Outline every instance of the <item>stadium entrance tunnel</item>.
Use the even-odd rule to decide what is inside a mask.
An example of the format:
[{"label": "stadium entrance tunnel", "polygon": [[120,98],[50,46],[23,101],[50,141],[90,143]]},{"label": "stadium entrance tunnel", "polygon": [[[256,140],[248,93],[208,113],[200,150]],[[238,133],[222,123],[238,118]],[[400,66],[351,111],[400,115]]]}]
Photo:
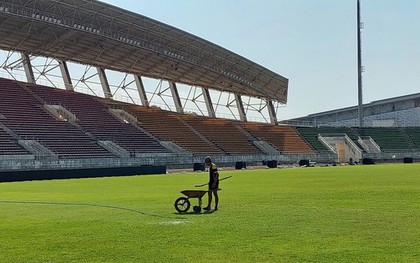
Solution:
[{"label": "stadium entrance tunnel", "polygon": [[166,174],[166,166],[157,166],[141,165],[143,166],[131,167],[124,167],[102,168],[71,169],[65,169],[59,170],[55,169],[47,170],[30,170],[10,171],[6,171],[0,172],[0,182],[26,181],[33,180],[40,180],[63,179],[86,178],[100,177],[123,176],[141,175],[152,174]]}]

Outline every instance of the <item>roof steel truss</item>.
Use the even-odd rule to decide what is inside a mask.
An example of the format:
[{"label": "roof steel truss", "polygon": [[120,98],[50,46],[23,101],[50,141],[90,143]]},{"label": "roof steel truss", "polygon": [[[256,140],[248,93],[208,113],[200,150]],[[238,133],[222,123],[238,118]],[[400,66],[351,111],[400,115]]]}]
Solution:
[{"label": "roof steel truss", "polygon": [[[0,56],[0,75],[19,80],[24,80],[33,83],[82,92],[100,97],[107,97],[122,101],[145,106],[157,106],[167,110],[198,114],[204,116],[230,118],[245,121],[249,118],[255,120],[263,120],[267,122],[278,123],[272,113],[279,105],[263,99],[248,97],[241,98],[238,94],[222,92],[196,86],[189,86],[183,85],[179,87],[174,85],[173,88],[177,90],[179,103],[177,108],[170,82],[157,78],[153,84],[148,78],[147,83],[143,83],[141,76],[124,73],[119,73],[108,71],[89,65],[72,64],[71,71],[66,61],[58,60],[50,58],[25,55],[21,55],[17,52],[5,52],[4,56]],[[266,111],[271,109],[272,112],[268,111],[270,119],[268,121]]]},{"label": "roof steel truss", "polygon": [[27,53],[87,64],[106,69],[110,69],[155,78],[161,78],[174,82],[200,86],[243,95],[262,98],[286,103],[288,82],[286,78],[221,47],[188,33],[149,18],[98,1],[88,0],[8,0],[0,2],[0,34],[5,37],[0,39],[0,49],[15,50]]}]

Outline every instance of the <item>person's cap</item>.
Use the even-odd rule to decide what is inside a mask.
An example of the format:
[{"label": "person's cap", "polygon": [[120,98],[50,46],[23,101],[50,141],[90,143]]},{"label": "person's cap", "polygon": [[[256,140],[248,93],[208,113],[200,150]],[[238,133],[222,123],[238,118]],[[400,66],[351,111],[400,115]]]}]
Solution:
[{"label": "person's cap", "polygon": [[206,158],[205,156],[204,162],[206,163],[207,162],[211,162],[211,159],[208,155]]}]

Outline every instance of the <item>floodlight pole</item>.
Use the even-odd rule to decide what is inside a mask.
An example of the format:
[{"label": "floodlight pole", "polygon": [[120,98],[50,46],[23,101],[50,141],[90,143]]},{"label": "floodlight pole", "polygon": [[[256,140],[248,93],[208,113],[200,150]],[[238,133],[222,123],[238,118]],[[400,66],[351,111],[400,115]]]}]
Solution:
[{"label": "floodlight pole", "polygon": [[358,123],[360,128],[363,127],[363,116],[364,116],[363,111],[363,107],[362,88],[362,73],[363,71],[361,53],[361,29],[362,27],[360,19],[360,0],[357,0],[357,31],[358,59]]}]

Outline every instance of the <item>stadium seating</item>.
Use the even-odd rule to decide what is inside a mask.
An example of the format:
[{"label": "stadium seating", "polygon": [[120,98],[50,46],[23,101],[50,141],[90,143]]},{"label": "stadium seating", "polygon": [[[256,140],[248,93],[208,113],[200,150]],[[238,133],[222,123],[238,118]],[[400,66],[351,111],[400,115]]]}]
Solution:
[{"label": "stadium seating", "polygon": [[125,123],[118,119],[110,113],[107,106],[92,96],[80,93],[37,85],[26,84],[31,90],[49,104],[58,104],[75,114],[77,120],[77,124],[81,126],[84,130],[95,136],[97,140],[111,141],[122,147],[133,155],[139,153],[167,153],[168,151],[154,138],[150,136],[130,123]]},{"label": "stadium seating", "polygon": [[[171,142],[194,155],[256,155],[264,153],[252,143],[256,141],[264,141],[283,154],[311,154],[318,152],[330,151],[318,139],[318,135],[330,136],[345,134],[358,145],[358,136],[369,136],[385,151],[411,151],[420,149],[420,127],[391,128],[306,127],[296,127],[213,118],[189,114],[181,114],[152,107],[144,107],[95,97],[71,91],[24,83],[0,78],[0,155],[27,155],[31,154],[17,143],[17,139],[35,140],[61,158],[108,158],[117,156],[98,145],[98,141],[111,141],[134,155],[141,154],[170,153],[167,149],[161,145],[160,141]],[[58,119],[46,109],[45,105],[59,105],[77,119],[71,121]],[[110,108],[123,110],[134,119],[134,122],[122,120],[111,113]]]},{"label": "stadium seating", "polygon": [[20,146],[18,145],[16,141],[13,141],[13,138],[7,133],[1,129],[0,130],[0,155],[21,155],[30,154]]},{"label": "stadium seating", "polygon": [[185,123],[180,118],[177,113],[166,111],[160,109],[140,106],[131,105],[126,107],[128,111],[136,116],[140,123],[140,126],[158,138],[163,141],[169,141],[173,142],[184,149],[192,153],[200,155],[218,155],[224,153],[212,143],[205,141],[201,138]]},{"label": "stadium seating", "polygon": [[246,123],[241,123],[242,128],[243,127],[255,137],[270,143],[273,146],[280,152],[284,154],[309,153],[313,153],[313,151],[309,145],[305,142],[293,128],[289,126],[285,126],[273,125],[261,123],[253,123],[250,122]]},{"label": "stadium seating", "polygon": [[357,140],[358,136],[354,133],[352,129],[347,127],[296,127],[296,129],[301,135],[304,138],[318,151],[322,152],[327,150],[326,146],[318,140],[318,135],[325,135],[323,136],[329,135],[333,136],[334,135],[340,135],[345,134],[361,149],[363,149],[359,144]]},{"label": "stadium seating", "polygon": [[382,150],[403,150],[412,149],[409,139],[406,137],[404,135],[399,128],[394,128],[388,127],[390,128],[376,127],[367,127],[365,128],[358,128],[357,130],[360,136],[369,136],[374,139],[376,143],[380,146]]},{"label": "stadium seating", "polygon": [[317,128],[311,127],[296,127],[297,132],[317,151],[320,152],[328,151],[328,148],[322,143],[318,140],[319,131]]},{"label": "stadium seating", "polygon": [[413,144],[415,149],[419,150],[420,148],[420,127],[408,127],[404,129],[406,130],[405,131],[411,140]]},{"label": "stadium seating", "polygon": [[85,134],[69,123],[57,120],[43,109],[43,103],[40,101],[29,92],[23,88],[24,83],[20,83],[12,80],[0,79],[0,95],[1,99],[0,108],[0,112],[3,116],[1,122],[10,129],[14,131],[22,139],[35,140],[62,158],[93,157],[112,157],[113,155],[99,146]]},{"label": "stadium seating", "polygon": [[208,140],[212,142],[222,149],[225,153],[230,154],[261,154],[261,151],[257,147],[252,144],[252,142],[241,129],[236,126],[232,120],[212,118],[200,116],[192,115],[180,115],[181,118],[192,127],[201,134]]}]

